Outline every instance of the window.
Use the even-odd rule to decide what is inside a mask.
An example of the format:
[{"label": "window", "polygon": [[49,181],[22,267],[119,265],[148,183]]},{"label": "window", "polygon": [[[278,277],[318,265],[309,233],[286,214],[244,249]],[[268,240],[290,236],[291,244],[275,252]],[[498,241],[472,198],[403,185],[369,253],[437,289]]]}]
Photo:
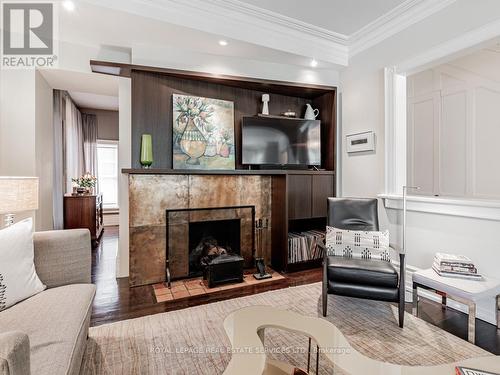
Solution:
[{"label": "window", "polygon": [[104,141],[98,140],[97,144],[98,180],[98,186],[99,192],[103,194],[103,208],[118,208],[118,142],[114,141]]}]

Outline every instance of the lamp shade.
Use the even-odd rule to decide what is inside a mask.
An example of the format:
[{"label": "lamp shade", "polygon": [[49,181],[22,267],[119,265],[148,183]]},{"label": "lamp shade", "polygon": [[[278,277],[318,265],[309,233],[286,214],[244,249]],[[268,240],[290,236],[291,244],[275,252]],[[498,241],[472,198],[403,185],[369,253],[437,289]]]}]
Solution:
[{"label": "lamp shade", "polygon": [[38,209],[38,186],[39,182],[37,177],[0,177],[0,214],[7,214],[25,211],[29,211]]}]

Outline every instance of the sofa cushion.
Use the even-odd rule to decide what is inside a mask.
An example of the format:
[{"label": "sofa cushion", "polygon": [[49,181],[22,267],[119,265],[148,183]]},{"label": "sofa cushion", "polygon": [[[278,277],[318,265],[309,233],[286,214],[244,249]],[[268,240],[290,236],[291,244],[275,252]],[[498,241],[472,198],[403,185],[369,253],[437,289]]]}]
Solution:
[{"label": "sofa cushion", "polygon": [[376,286],[392,288],[397,288],[398,284],[398,274],[394,266],[389,262],[381,260],[368,259],[350,258],[333,256],[329,256],[327,266],[328,280],[361,285]]},{"label": "sofa cushion", "polygon": [[48,289],[0,313],[0,333],[14,330],[24,332],[29,336],[31,351],[30,355],[31,365],[31,373],[39,375],[48,374],[54,375],[61,374],[78,374],[85,348],[88,331],[92,301],[95,294],[95,286],[91,284],[74,284],[56,288]]}]

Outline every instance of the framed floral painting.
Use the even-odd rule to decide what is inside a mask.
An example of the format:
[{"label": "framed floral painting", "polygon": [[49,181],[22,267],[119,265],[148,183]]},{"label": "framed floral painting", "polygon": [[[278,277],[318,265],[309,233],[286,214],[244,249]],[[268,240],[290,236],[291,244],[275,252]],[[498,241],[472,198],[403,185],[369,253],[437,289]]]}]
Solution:
[{"label": "framed floral painting", "polygon": [[234,104],[230,101],[177,94],[173,94],[173,169],[182,169],[221,170],[235,170],[234,113]]}]

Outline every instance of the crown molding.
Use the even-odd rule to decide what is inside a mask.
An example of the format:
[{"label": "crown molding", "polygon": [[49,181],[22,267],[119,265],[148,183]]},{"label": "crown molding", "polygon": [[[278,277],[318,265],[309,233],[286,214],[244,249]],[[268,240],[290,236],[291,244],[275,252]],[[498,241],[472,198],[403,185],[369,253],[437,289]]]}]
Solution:
[{"label": "crown molding", "polygon": [[492,39],[497,38],[500,33],[500,19],[479,27],[448,41],[438,45],[428,50],[421,54],[414,56],[407,60],[401,62],[396,65],[396,74],[406,75],[413,74],[427,69],[439,63],[444,63],[449,60],[462,55],[468,51],[476,50],[486,46]]},{"label": "crown molding", "polygon": [[[271,22],[294,30],[327,40],[331,42],[347,45],[349,37],[346,35],[332,31],[274,12],[237,0],[206,0],[203,2],[211,5],[217,7],[235,12],[239,12],[248,16],[253,17],[261,21]],[[176,0],[180,2],[184,0]]]},{"label": "crown molding", "polygon": [[377,44],[416,23],[454,3],[457,0],[408,0],[404,2],[351,35],[346,35],[332,31],[268,10],[237,0],[82,0],[95,5],[111,8],[166,22],[271,48],[303,56],[311,57],[341,66],[347,66],[349,58]]},{"label": "crown molding", "polygon": [[341,66],[347,66],[348,58],[347,36],[314,26],[276,13],[252,6],[237,0],[82,0],[87,3],[118,10],[161,21],[206,32],[217,35],[299,55],[313,58]]},{"label": "crown molding", "polygon": [[372,47],[377,44],[401,31],[443,9],[454,3],[457,0],[407,0],[375,20],[349,36],[348,40],[349,50],[349,56],[352,57],[361,52]]}]

